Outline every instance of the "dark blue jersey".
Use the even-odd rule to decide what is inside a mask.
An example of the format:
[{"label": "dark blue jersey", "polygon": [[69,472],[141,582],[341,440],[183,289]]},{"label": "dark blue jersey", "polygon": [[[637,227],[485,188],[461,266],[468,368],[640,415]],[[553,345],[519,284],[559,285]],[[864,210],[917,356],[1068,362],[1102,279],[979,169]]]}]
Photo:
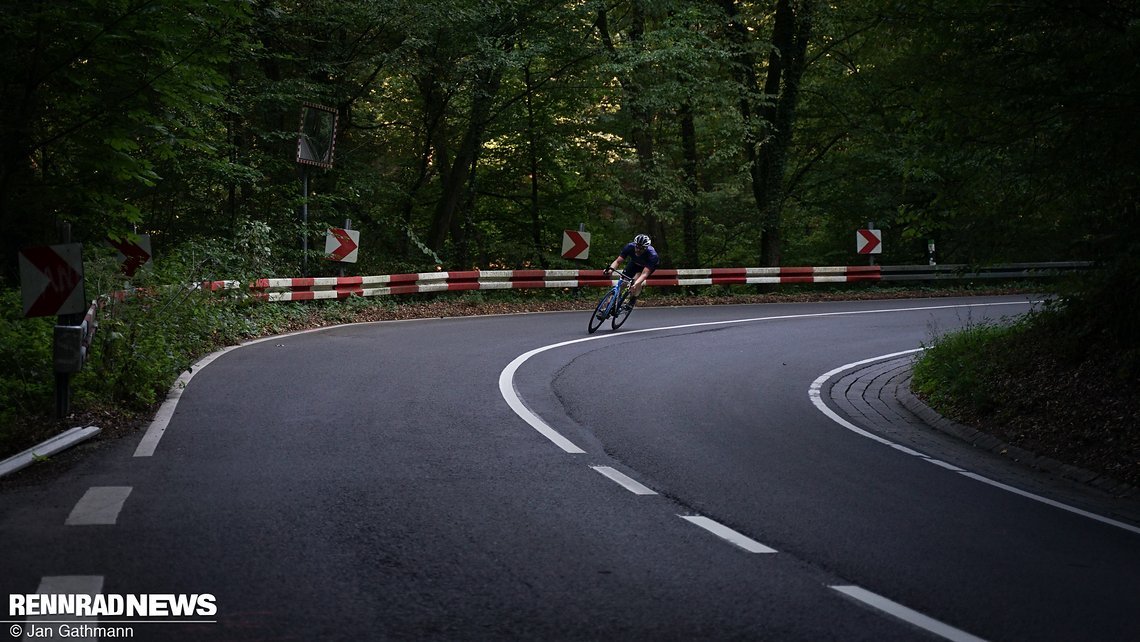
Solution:
[{"label": "dark blue jersey", "polygon": [[639,256],[635,252],[635,244],[631,242],[622,249],[620,254],[627,262],[623,272],[629,275],[634,275],[641,272],[645,267],[649,268],[651,273],[656,270],[659,263],[659,257],[657,252],[651,245],[646,247],[645,251]]}]

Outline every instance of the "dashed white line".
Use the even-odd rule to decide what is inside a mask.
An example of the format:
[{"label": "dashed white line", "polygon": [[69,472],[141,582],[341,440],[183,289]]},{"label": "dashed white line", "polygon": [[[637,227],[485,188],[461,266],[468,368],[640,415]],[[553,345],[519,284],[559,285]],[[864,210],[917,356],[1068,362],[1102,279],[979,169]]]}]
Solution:
[{"label": "dashed white line", "polygon": [[132,491],[132,487],[117,486],[113,487],[90,487],[73,509],[64,524],[70,526],[101,525],[112,525],[116,524],[118,517],[127,498]]},{"label": "dashed white line", "polygon": [[591,466],[593,469],[637,495],[653,495],[657,494],[656,492],[617,470],[608,466]]},{"label": "dashed white line", "polygon": [[983,639],[967,633],[879,595],[856,586],[846,585],[838,585],[829,587],[878,611],[883,612],[953,642],[983,642]]},{"label": "dashed white line", "polygon": [[680,515],[678,516],[751,553],[776,553],[777,551],[758,542],[736,531],[713,520],[703,516]]},{"label": "dashed white line", "polygon": [[[46,576],[42,578],[36,594],[43,595],[57,594],[62,595],[88,595],[93,597],[103,593],[104,576]],[[26,620],[27,626],[22,639],[39,639],[45,633],[53,633],[53,629],[39,629],[39,635],[32,625],[59,622],[57,614],[47,616],[29,616]],[[98,623],[98,617],[79,617],[67,616],[66,623],[71,624],[84,624],[93,626]],[[87,640],[95,640],[96,638],[75,636],[68,639]],[[16,628],[10,630],[15,632]]]}]

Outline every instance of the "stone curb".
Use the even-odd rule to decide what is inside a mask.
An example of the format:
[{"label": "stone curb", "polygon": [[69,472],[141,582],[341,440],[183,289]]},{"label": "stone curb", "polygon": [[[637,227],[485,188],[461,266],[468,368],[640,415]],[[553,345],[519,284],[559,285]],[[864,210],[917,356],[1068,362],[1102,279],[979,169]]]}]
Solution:
[{"label": "stone curb", "polygon": [[1053,459],[1005,442],[989,434],[961,424],[942,416],[919,399],[910,389],[911,378],[909,373],[896,389],[896,397],[903,406],[931,427],[944,433],[958,438],[974,446],[1044,471],[1081,483],[1089,485],[1119,497],[1128,497],[1137,493],[1137,488],[1104,475]]},{"label": "stone curb", "polygon": [[40,457],[48,457],[69,448],[98,434],[102,430],[94,425],[85,427],[76,427],[59,434],[39,444],[0,462],[0,478],[16,472],[30,465]]}]

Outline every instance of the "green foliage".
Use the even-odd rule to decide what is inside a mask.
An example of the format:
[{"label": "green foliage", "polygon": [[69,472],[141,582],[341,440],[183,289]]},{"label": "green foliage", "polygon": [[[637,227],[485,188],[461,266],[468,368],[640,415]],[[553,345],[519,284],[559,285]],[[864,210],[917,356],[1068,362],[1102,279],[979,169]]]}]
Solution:
[{"label": "green foliage", "polygon": [[1002,342],[1022,329],[1025,325],[974,324],[963,330],[939,337],[932,341],[916,364],[913,373],[912,388],[927,400],[931,406],[954,416],[966,412],[972,416],[983,415],[991,411],[997,403],[994,387],[990,385],[996,368],[1007,367],[1009,358],[995,358],[1003,353]]},{"label": "green foliage", "polygon": [[[854,253],[854,231],[873,221],[884,233],[883,265],[925,262],[926,240],[935,240],[941,264],[1107,258],[1094,279],[1077,285],[1059,308],[1076,344],[1137,345],[1137,218],[1140,72],[1138,15],[1118,2],[996,4],[972,0],[937,3],[794,2],[797,11],[814,8],[806,69],[794,97],[764,87],[774,44],[775,3],[621,0],[609,2],[347,0],[306,2],[219,0],[42,3],[2,0],[0,89],[0,173],[1,285],[13,286],[18,248],[57,241],[56,222],[71,222],[73,239],[85,243],[90,294],[140,287],[132,303],[110,307],[85,395],[144,406],[200,351],[266,326],[286,327],[314,308],[245,305],[184,288],[202,280],[415,272],[438,269],[598,267],[637,231],[654,235],[670,268],[756,265],[765,208],[779,212],[783,265],[840,265],[865,262]],[[301,175],[294,160],[301,103],[327,104],[339,115],[334,169],[307,168],[309,225],[300,223]],[[772,203],[760,203],[747,151],[790,133],[785,167]],[[103,239],[149,233],[157,258],[154,267],[129,282],[118,274]],[[360,263],[336,264],[320,259],[325,229],[348,220],[362,233]],[[561,232],[582,224],[593,234],[593,259],[585,265],[560,259]],[[3,412],[34,405],[44,391],[12,377]],[[777,131],[771,107],[795,108],[791,131]],[[41,322],[11,322],[6,337],[33,331]],[[40,362],[20,352],[21,369]]]},{"label": "green foliage", "polygon": [[0,373],[0,453],[13,438],[14,425],[18,419],[49,410],[53,407],[54,380],[51,349],[53,319],[43,318],[23,319],[21,296],[18,291],[0,290],[0,361],[6,365]]}]

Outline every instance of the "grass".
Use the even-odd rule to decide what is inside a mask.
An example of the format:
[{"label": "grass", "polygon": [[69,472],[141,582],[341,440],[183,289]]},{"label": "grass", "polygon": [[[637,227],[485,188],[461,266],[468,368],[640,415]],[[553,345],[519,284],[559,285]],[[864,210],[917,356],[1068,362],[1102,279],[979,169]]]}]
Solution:
[{"label": "grass", "polygon": [[916,364],[911,385],[915,393],[939,413],[1032,452],[1100,474],[1111,479],[1140,487],[1140,385],[1135,354],[1105,336],[1083,334],[1080,320],[1063,311],[1049,310],[1035,313],[1010,325],[980,324],[935,339]]}]

